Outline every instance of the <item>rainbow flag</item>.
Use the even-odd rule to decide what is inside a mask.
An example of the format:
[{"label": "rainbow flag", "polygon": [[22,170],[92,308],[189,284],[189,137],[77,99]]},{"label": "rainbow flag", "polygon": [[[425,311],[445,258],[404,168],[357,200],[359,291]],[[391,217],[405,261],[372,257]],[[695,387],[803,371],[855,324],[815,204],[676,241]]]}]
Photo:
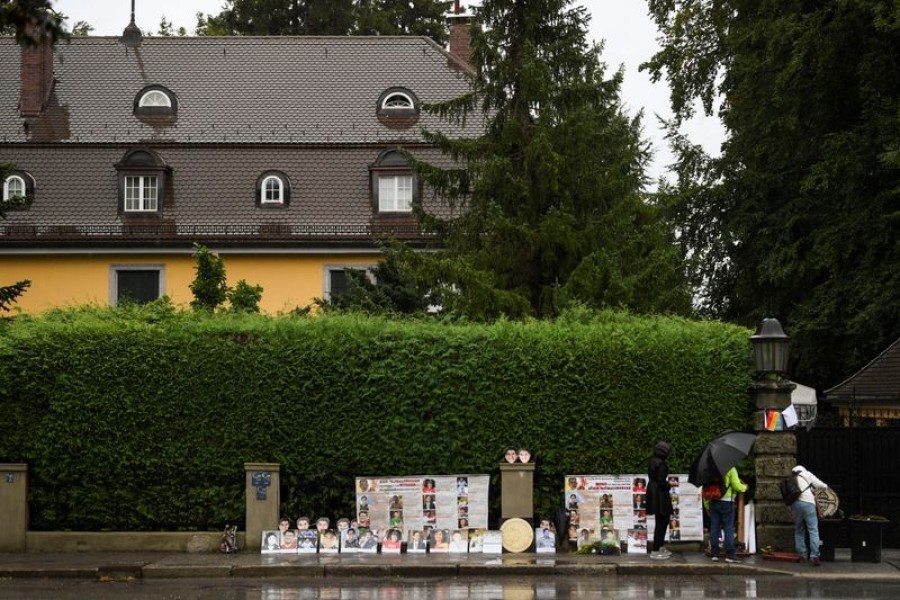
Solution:
[{"label": "rainbow flag", "polygon": [[781,415],[780,411],[776,410],[767,410],[765,417],[765,425],[767,430],[771,431],[775,431],[781,429],[780,424]]}]

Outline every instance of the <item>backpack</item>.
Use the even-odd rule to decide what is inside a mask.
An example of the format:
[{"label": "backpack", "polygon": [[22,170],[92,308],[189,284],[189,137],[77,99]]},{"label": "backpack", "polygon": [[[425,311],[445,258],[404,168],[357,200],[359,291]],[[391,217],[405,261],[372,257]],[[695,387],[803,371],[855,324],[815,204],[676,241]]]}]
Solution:
[{"label": "backpack", "polygon": [[723,482],[719,480],[702,485],[702,496],[703,500],[720,500],[723,495]]},{"label": "backpack", "polygon": [[804,489],[801,488],[798,475],[796,474],[792,474],[784,478],[779,485],[779,490],[784,504],[789,506],[798,500]]}]

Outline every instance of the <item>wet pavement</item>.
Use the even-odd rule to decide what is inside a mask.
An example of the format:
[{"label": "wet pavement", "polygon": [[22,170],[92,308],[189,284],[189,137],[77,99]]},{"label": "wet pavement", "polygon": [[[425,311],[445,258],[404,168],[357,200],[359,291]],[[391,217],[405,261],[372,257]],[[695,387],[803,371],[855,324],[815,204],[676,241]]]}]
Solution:
[{"label": "wet pavement", "polygon": [[418,577],[414,578],[366,577],[307,578],[301,577],[249,578],[130,579],[105,581],[78,579],[18,579],[0,580],[0,599],[35,600],[39,599],[70,600],[88,598],[99,600],[126,598],[130,600],[297,600],[306,599],[437,600],[474,599],[537,600],[556,598],[757,598],[796,598],[843,599],[854,598],[893,599],[900,597],[900,580],[888,581],[837,580],[771,575],[706,574],[702,575],[620,575],[610,573],[602,576],[568,575],[552,577],[528,576],[491,577]]},{"label": "wet pavement", "polygon": [[821,566],[766,560],[760,555],[747,557],[740,565],[712,561],[700,551],[676,551],[669,560],[654,560],[645,555],[606,556],[567,554],[449,554],[427,555],[417,554],[267,555],[251,552],[231,554],[149,553],[44,553],[0,554],[0,580],[45,578],[114,581],[180,579],[301,577],[309,579],[370,578],[460,578],[534,577],[548,579],[561,576],[619,576],[688,577],[703,576],[718,577],[730,575],[745,576],[790,577],[800,579],[900,582],[900,549],[884,549],[882,563],[851,562],[849,549],[837,549],[834,562],[823,562]]}]

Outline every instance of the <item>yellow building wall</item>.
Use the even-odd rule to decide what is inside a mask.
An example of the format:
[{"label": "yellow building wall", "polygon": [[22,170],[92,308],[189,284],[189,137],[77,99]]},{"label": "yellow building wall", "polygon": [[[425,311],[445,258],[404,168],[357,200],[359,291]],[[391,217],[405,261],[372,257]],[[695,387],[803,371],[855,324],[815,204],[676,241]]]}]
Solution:
[{"label": "yellow building wall", "polygon": [[[112,265],[165,265],[165,292],[175,305],[187,308],[193,298],[189,286],[195,276],[195,261],[192,255],[148,255],[32,256],[0,257],[0,285],[8,285],[23,279],[31,279],[31,287],[20,297],[15,306],[25,313],[39,313],[49,309],[88,304],[106,306],[110,304],[110,270]],[[274,314],[309,305],[315,297],[324,297],[325,267],[374,265],[378,257],[371,255],[252,255],[230,254],[216,251],[224,260],[228,285],[233,287],[241,278],[251,285],[260,285],[263,289],[260,307],[263,312]]]}]

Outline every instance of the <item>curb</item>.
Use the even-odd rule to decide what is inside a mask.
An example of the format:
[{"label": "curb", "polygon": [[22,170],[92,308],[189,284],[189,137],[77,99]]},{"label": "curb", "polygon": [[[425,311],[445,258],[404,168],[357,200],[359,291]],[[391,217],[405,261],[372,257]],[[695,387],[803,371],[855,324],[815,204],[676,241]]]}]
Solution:
[{"label": "curb", "polygon": [[368,560],[327,561],[321,562],[257,560],[255,556],[246,554],[229,558],[205,555],[164,554],[106,555],[99,553],[88,555],[0,555],[0,579],[69,579],[120,581],[143,579],[284,578],[289,577],[313,579],[334,578],[486,578],[517,577],[670,576],[690,577],[745,576],[798,577],[803,579],[900,582],[900,559],[894,557],[879,564],[853,563],[846,561],[823,563],[821,569],[777,562],[769,564],[756,560],[738,564],[714,563],[694,555],[682,556],[673,561],[627,560],[583,560],[578,557],[560,560],[544,560],[541,556],[503,559],[425,560]]}]

